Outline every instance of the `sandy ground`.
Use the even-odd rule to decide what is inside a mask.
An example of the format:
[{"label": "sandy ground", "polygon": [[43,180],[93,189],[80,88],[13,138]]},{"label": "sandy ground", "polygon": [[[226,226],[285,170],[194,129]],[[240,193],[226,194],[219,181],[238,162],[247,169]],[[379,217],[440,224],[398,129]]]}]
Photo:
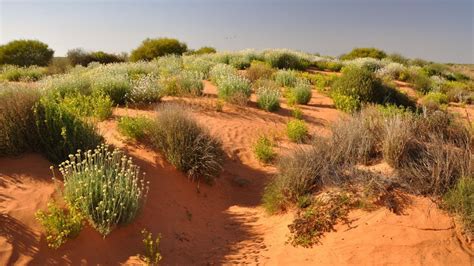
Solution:
[{"label": "sandy ground", "polygon": [[[142,251],[140,231],[145,228],[154,233],[162,233],[161,251],[164,257],[162,265],[260,264],[271,265],[342,265],[353,264],[376,265],[473,265],[472,253],[458,240],[453,220],[427,198],[411,197],[411,202],[402,215],[396,215],[383,208],[372,212],[355,211],[350,214],[353,222],[350,228],[344,225],[338,226],[338,230],[325,236],[322,244],[311,249],[297,248],[285,244],[289,232],[287,226],[292,221],[293,213],[273,216],[266,215],[260,205],[260,199],[265,184],[276,171],[274,167],[261,165],[253,156],[251,147],[257,136],[262,133],[275,135],[282,154],[295,145],[289,143],[282,132],[291,115],[286,104],[278,113],[268,113],[257,109],[254,99],[247,108],[224,106],[223,112],[215,111],[215,87],[206,81],[206,97],[197,99],[164,98],[166,102],[184,101],[193,106],[193,113],[196,119],[210,130],[211,134],[221,140],[228,157],[222,174],[213,186],[193,183],[167,163],[159,153],[143,145],[125,140],[116,130],[116,118],[126,115],[139,115],[154,116],[153,110],[115,109],[113,118],[99,124],[99,129],[109,143],[124,149],[146,173],[151,184],[149,196],[142,212],[132,224],[118,228],[105,239],[87,226],[76,239],[69,241],[56,251],[47,247],[40,225],[33,216],[36,211],[45,207],[54,194],[55,187],[50,178],[49,162],[38,154],[26,154],[16,158],[0,158],[0,265],[53,265],[96,265],[139,264],[136,255]],[[315,92],[310,104],[302,107],[305,117],[313,133],[325,133],[329,124],[338,120],[342,114],[335,110],[330,99]]]}]

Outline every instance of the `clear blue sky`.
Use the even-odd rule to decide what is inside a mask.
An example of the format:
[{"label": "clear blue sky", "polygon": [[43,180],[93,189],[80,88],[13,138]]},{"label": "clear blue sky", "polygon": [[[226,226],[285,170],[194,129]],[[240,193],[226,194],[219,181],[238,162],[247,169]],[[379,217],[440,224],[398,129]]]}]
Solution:
[{"label": "clear blue sky", "polygon": [[148,37],[175,37],[187,43],[191,49],[206,45],[214,46],[219,50],[238,50],[248,48],[288,48],[320,53],[324,55],[339,55],[355,47],[377,47],[390,52],[399,52],[410,57],[418,57],[443,62],[474,63],[473,0],[275,0],[124,0],[120,1],[104,0],[99,1],[47,0],[0,0],[0,44],[5,43],[14,39],[38,39],[47,43],[55,50],[57,56],[65,55],[68,49],[80,47],[90,50],[102,50],[110,52],[127,52],[139,45],[142,40]]}]

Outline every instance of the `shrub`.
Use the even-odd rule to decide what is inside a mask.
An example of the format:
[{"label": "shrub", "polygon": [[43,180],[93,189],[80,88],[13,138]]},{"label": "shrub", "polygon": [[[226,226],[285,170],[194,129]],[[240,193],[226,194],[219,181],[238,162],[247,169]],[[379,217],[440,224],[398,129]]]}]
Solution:
[{"label": "shrub", "polygon": [[223,153],[220,142],[209,135],[209,133],[202,127],[189,115],[188,111],[183,109],[183,106],[166,104],[160,109],[157,117],[155,126],[152,128],[150,133],[152,142],[165,156],[167,160],[179,170],[183,172],[191,179],[203,178],[207,182],[212,182],[219,174],[222,169],[223,157]]},{"label": "shrub", "polygon": [[169,77],[163,80],[164,86],[164,95],[173,96],[198,96],[202,95],[202,90],[203,92],[204,87],[201,76],[196,72],[184,71],[175,76]]},{"label": "shrub", "polygon": [[275,77],[274,78],[277,84],[281,86],[287,87],[291,87],[295,85],[297,81],[297,72],[292,70],[280,70],[275,73]]},{"label": "shrub", "polygon": [[311,100],[312,94],[311,86],[307,81],[303,80],[298,80],[294,87],[288,88],[286,93],[287,99],[288,97],[288,102],[290,105],[297,104],[306,104]]},{"label": "shrub", "polygon": [[148,232],[147,230],[143,229],[141,233],[142,233],[143,237],[144,250],[145,250],[144,255],[140,255],[140,258],[148,265],[158,265],[162,258],[162,256],[159,250],[159,246],[161,239],[161,235],[159,234],[156,239],[153,239],[152,233]]},{"label": "shrub", "polygon": [[54,249],[57,249],[69,239],[75,238],[79,234],[82,229],[84,216],[74,208],[64,209],[60,207],[55,203],[48,203],[47,211],[38,211],[36,214],[37,219],[42,225],[45,229],[46,233],[46,239],[48,246]]},{"label": "shrub", "polygon": [[97,229],[104,237],[110,233],[115,226],[130,223],[137,215],[146,198],[148,187],[140,176],[140,168],[132,163],[131,159],[118,150],[110,151],[106,145],[100,145],[94,151],[88,150],[82,154],[79,149],[75,155],[69,155],[69,160],[60,164],[60,171],[64,179],[64,196],[66,201],[71,205],[79,209],[89,220],[95,229]]},{"label": "shrub", "polygon": [[301,120],[303,117],[303,113],[301,109],[297,107],[293,107],[291,111],[292,115],[295,119],[297,119]]},{"label": "shrub", "polygon": [[443,76],[446,71],[448,70],[448,66],[443,64],[436,63],[432,63],[430,64],[424,65],[422,68],[422,70],[426,75],[430,77],[433,76]]},{"label": "shrub", "polygon": [[216,64],[216,65],[212,67],[209,73],[210,80],[214,83],[214,84],[219,85],[221,81],[226,79],[229,76],[233,75],[237,75],[237,73],[236,69],[231,66],[224,64]]},{"label": "shrub", "polygon": [[149,131],[153,123],[153,121],[145,117],[141,116],[139,117],[122,117],[118,122],[118,128],[119,132],[127,137],[132,139],[139,140],[143,139],[145,136],[149,134]]},{"label": "shrub", "polygon": [[399,79],[400,75],[405,69],[405,68],[402,64],[396,63],[391,63],[376,71],[376,75],[382,78],[395,79]]},{"label": "shrub", "polygon": [[48,48],[48,45],[39,41],[35,40],[14,40],[4,45],[0,46],[0,65],[5,64],[15,65],[24,67],[25,66],[30,66],[34,65],[41,66],[47,66],[53,57],[54,51]]},{"label": "shrub", "polygon": [[280,69],[293,69],[302,70],[308,67],[309,63],[307,61],[295,54],[290,52],[278,51],[274,51],[272,52],[268,52],[265,56],[265,61],[269,63],[272,67]]},{"label": "shrub", "polygon": [[184,67],[184,65],[183,60],[181,56],[173,55],[167,55],[161,57],[154,61],[158,66],[158,71],[160,75],[160,76],[165,77],[174,76],[180,74]]},{"label": "shrub", "polygon": [[93,90],[99,93],[110,97],[114,104],[125,104],[127,100],[127,95],[131,92],[132,88],[132,84],[128,78],[128,75],[114,75],[114,73],[104,73],[99,75],[92,80],[92,90]]},{"label": "shrub", "polygon": [[88,52],[80,48],[75,49],[67,51],[67,58],[73,66],[78,65],[86,66],[93,62],[97,62],[103,64],[116,63],[125,61],[125,58],[122,56],[106,53],[102,51]]},{"label": "shrub", "polygon": [[163,90],[163,86],[160,81],[158,77],[154,74],[148,74],[144,75],[140,75],[137,79],[132,80],[132,87],[127,97],[129,102],[135,104],[139,105],[144,104],[149,104],[159,102],[164,93]]},{"label": "shrub", "polygon": [[311,84],[315,85],[319,90],[323,91],[327,88],[332,86],[333,82],[337,79],[337,75],[329,74],[310,74],[304,73],[303,77],[308,79],[309,80]]},{"label": "shrub", "polygon": [[230,57],[229,58],[229,65],[230,65],[235,68],[241,70],[245,69],[249,67],[251,63],[251,58],[248,57],[244,55],[240,55],[238,54]]},{"label": "shrub", "polygon": [[112,115],[112,110],[113,104],[108,96],[98,95],[84,95],[79,94],[75,95],[66,96],[65,98],[57,100],[59,105],[66,110],[75,116],[84,118],[91,117],[98,119],[100,121],[104,120],[108,118]]},{"label": "shrub", "polygon": [[54,101],[43,97],[34,108],[34,115],[36,127],[36,135],[40,151],[49,159],[54,163],[58,163],[64,160],[70,154],[74,152],[78,149],[89,149],[94,147],[103,141],[103,137],[96,133],[94,126],[89,123],[83,121],[65,108]]},{"label": "shrub", "polygon": [[447,95],[444,94],[439,92],[430,92],[424,96],[421,100],[422,104],[427,108],[433,110],[439,109],[440,105],[447,104],[448,104],[448,99]]},{"label": "shrub", "polygon": [[270,65],[266,63],[257,61],[253,61],[250,66],[246,71],[245,76],[252,82],[253,82],[259,79],[268,79],[273,75],[274,71]]},{"label": "shrub", "polygon": [[291,234],[288,241],[290,243],[294,246],[300,246],[308,248],[316,244],[321,244],[320,240],[325,233],[328,232],[335,231],[334,226],[339,222],[349,223],[348,215],[350,210],[353,208],[355,202],[351,197],[352,195],[341,193],[328,193],[324,199],[319,199],[309,207],[307,209],[299,211],[295,220],[288,226]]},{"label": "shrub", "polygon": [[386,57],[387,56],[385,52],[381,50],[374,48],[355,48],[350,52],[339,57],[343,60],[350,60],[358,58],[370,58],[381,59]]},{"label": "shrub", "polygon": [[279,100],[280,96],[280,92],[277,90],[263,87],[257,90],[257,103],[258,107],[264,110],[271,112],[278,110],[280,107]]},{"label": "shrub", "polygon": [[72,95],[79,94],[88,95],[92,94],[91,84],[91,80],[87,77],[83,75],[75,74],[69,74],[67,75],[62,75],[53,77],[49,77],[41,81],[41,86],[43,90],[50,93],[59,95],[60,97],[64,97],[68,95]]},{"label": "shrub", "polygon": [[446,209],[460,216],[461,220],[464,225],[464,229],[469,233],[474,234],[474,178],[470,177],[463,177],[458,180],[454,187],[447,192],[444,196],[444,205]]},{"label": "shrub", "polygon": [[230,103],[240,105],[245,105],[247,102],[251,94],[251,88],[250,83],[247,79],[240,76],[234,75],[230,75],[220,80],[218,87],[218,97],[223,100]]},{"label": "shrub", "polygon": [[357,98],[350,96],[343,95],[338,93],[332,93],[331,96],[334,102],[335,107],[338,109],[348,113],[352,113],[357,111],[359,110],[361,106],[361,102]]},{"label": "shrub", "polygon": [[313,63],[314,66],[320,70],[327,71],[328,71],[340,72],[344,65],[340,62],[336,61],[317,61]]},{"label": "shrub", "polygon": [[294,120],[289,121],[287,124],[286,132],[289,139],[294,142],[303,142],[307,136],[308,132],[308,129],[306,125],[303,120],[294,119]]},{"label": "shrub", "polygon": [[387,59],[395,63],[398,63],[404,65],[408,65],[409,63],[409,59],[405,57],[398,53],[393,53],[389,55],[388,54]]},{"label": "shrub", "polygon": [[204,54],[211,54],[216,53],[216,49],[212,47],[211,47],[206,46],[202,47],[194,51],[193,54],[201,55]]},{"label": "shrub", "polygon": [[49,75],[62,74],[63,74],[69,71],[72,67],[71,63],[69,62],[68,58],[64,57],[54,57],[50,63],[47,68],[47,72]]},{"label": "shrub", "polygon": [[371,71],[364,68],[354,67],[349,67],[344,71],[342,76],[334,82],[333,87],[333,91],[340,94],[358,99],[362,102],[366,102],[381,103],[385,97],[384,92],[383,86],[380,80],[376,78],[374,74]]},{"label": "shrub", "polygon": [[131,52],[130,56],[130,60],[133,62],[141,60],[149,61],[157,57],[164,56],[164,55],[173,54],[180,55],[187,51],[187,45],[178,41],[177,39],[165,38],[160,38],[158,39],[145,39],[140,46]]},{"label": "shrub", "polygon": [[25,81],[23,82],[37,81],[44,77],[47,71],[46,68],[42,67],[33,66],[25,67],[19,67],[8,65],[2,67],[0,73],[0,80],[15,81]]},{"label": "shrub", "polygon": [[255,91],[259,89],[260,88],[265,88],[274,90],[278,91],[280,90],[280,86],[274,81],[270,79],[259,79],[255,81],[254,81],[252,85],[252,86]]},{"label": "shrub", "polygon": [[264,136],[260,136],[256,142],[253,147],[253,150],[257,159],[262,162],[264,163],[268,163],[272,161],[276,155],[273,149],[273,144],[271,140],[268,137]]},{"label": "shrub", "polygon": [[425,75],[421,73],[416,73],[409,78],[409,80],[413,85],[414,89],[425,94],[431,91],[432,87],[432,82],[430,78]]},{"label": "shrub", "polygon": [[184,64],[184,69],[193,72],[197,72],[204,79],[209,79],[209,73],[211,69],[214,65],[215,64],[211,61],[200,58],[189,59],[188,57],[185,57]]},{"label": "shrub", "polygon": [[35,144],[36,138],[33,133],[35,130],[34,116],[33,115],[32,108],[39,99],[40,95],[38,91],[27,87],[4,84],[0,84],[0,156],[11,155],[15,155],[35,148]]}]

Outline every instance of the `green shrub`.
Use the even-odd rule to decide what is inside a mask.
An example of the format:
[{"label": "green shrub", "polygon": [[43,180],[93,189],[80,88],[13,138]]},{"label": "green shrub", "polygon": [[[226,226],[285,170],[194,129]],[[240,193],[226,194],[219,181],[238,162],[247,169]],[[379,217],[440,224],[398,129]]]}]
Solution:
[{"label": "green shrub", "polygon": [[67,51],[67,58],[73,66],[78,65],[86,66],[93,62],[97,62],[103,64],[116,63],[125,61],[125,58],[122,56],[106,53],[102,51],[88,52],[80,48],[75,49]]},{"label": "green shrub", "polygon": [[63,108],[75,116],[87,118],[88,117],[92,117],[102,121],[108,118],[112,115],[112,110],[113,104],[108,96],[98,95],[87,95],[77,94],[75,95],[71,95],[58,100],[58,104]]},{"label": "green shrub", "polygon": [[292,115],[295,119],[297,119],[301,120],[303,117],[303,113],[301,109],[297,107],[293,107],[291,111]]},{"label": "green shrub", "polygon": [[193,54],[201,55],[204,54],[211,54],[216,53],[216,49],[212,47],[211,47],[206,46],[202,47],[194,51]]},{"label": "green shrub", "polygon": [[159,102],[164,93],[163,90],[163,85],[155,74],[147,74],[145,75],[141,75],[137,78],[132,81],[132,87],[130,92],[128,95],[127,100],[131,103],[139,105],[145,104],[149,104]]},{"label": "green shrub", "polygon": [[244,55],[235,55],[230,57],[229,58],[229,65],[239,70],[241,70],[245,69],[249,67],[251,63],[251,58],[248,57]]},{"label": "green shrub", "polygon": [[35,149],[37,139],[34,134],[35,130],[35,125],[33,113],[33,107],[40,97],[39,91],[31,88],[0,83],[0,156],[12,155],[16,155],[26,151]]},{"label": "green shrub", "polygon": [[336,61],[317,61],[313,63],[314,66],[320,70],[327,71],[340,72],[344,65],[340,62]]},{"label": "green shrub", "polygon": [[214,62],[200,58],[199,57],[190,59],[189,57],[185,57],[184,60],[184,69],[193,72],[197,72],[202,78],[203,79],[209,79],[209,73],[211,69],[215,64]]},{"label": "green shrub", "polygon": [[385,52],[381,50],[374,48],[355,48],[350,52],[339,57],[343,60],[350,60],[358,58],[369,58],[382,59],[386,57],[387,56]]},{"label": "green shrub", "polygon": [[448,104],[448,96],[442,93],[438,92],[430,92],[424,96],[421,100],[422,104],[429,109],[435,110],[440,108],[440,106],[444,104]]},{"label": "green shrub", "polygon": [[388,59],[393,62],[398,63],[404,65],[408,65],[409,63],[409,59],[398,53],[393,53],[389,55],[388,54],[387,59]]},{"label": "green shrub", "polygon": [[291,87],[295,85],[298,79],[297,78],[297,72],[292,70],[280,70],[275,73],[274,78],[277,84],[281,86],[287,87]]},{"label": "green shrub", "polygon": [[174,55],[169,55],[163,56],[159,58],[154,61],[158,66],[158,73],[159,73],[161,77],[166,77],[179,75],[184,68],[184,64],[183,60],[181,56],[176,55],[172,54]]},{"label": "green shrub", "polygon": [[58,163],[66,159],[69,154],[73,153],[78,149],[90,149],[95,147],[104,140],[96,131],[93,125],[82,120],[78,117],[74,115],[64,107],[50,99],[44,98],[39,101],[34,108],[34,115],[36,127],[36,135],[40,151],[49,159],[54,163]]},{"label": "green shrub", "polygon": [[35,40],[14,40],[4,45],[0,46],[0,65],[7,64],[21,66],[30,66],[34,65],[41,66],[47,66],[53,57],[54,51],[48,48],[48,45],[39,41]]},{"label": "green shrub", "polygon": [[278,110],[280,107],[279,101],[280,97],[280,93],[279,90],[277,90],[269,88],[262,87],[257,90],[257,103],[258,107],[264,110],[271,112]]},{"label": "green shrub", "polygon": [[47,68],[47,72],[49,75],[62,74],[67,73],[72,67],[71,63],[69,61],[66,57],[54,57],[50,63]]},{"label": "green shrub", "polygon": [[306,138],[308,134],[308,129],[304,121],[302,120],[295,119],[290,121],[287,124],[286,132],[289,139],[294,142],[303,142]]},{"label": "green shrub", "polygon": [[141,233],[142,233],[143,237],[143,241],[145,253],[144,255],[140,255],[140,258],[148,265],[158,265],[162,258],[162,256],[159,250],[159,247],[161,239],[161,235],[159,234],[156,239],[153,239],[152,233],[148,232],[147,230],[143,229]]},{"label": "green shrub", "polygon": [[137,117],[122,117],[118,122],[118,128],[119,132],[127,137],[132,139],[139,140],[143,139],[148,134],[150,129],[153,124],[153,121],[143,116]]},{"label": "green shrub", "polygon": [[245,76],[247,78],[252,82],[253,82],[260,79],[269,79],[272,75],[274,73],[274,69],[268,64],[263,62],[257,61],[253,61],[250,66],[246,71]]},{"label": "green shrub", "polygon": [[114,104],[126,104],[128,94],[132,91],[132,85],[127,75],[115,75],[112,73],[104,73],[100,75],[93,79],[92,84],[92,90],[93,90],[99,93],[110,97]]},{"label": "green shrub", "polygon": [[430,78],[424,74],[420,73],[416,73],[416,74],[410,76],[409,80],[413,85],[414,89],[425,94],[431,91],[432,89],[432,82]]},{"label": "green shrub", "polygon": [[218,85],[218,97],[223,100],[230,103],[240,105],[245,105],[247,102],[251,94],[251,88],[250,83],[247,79],[240,76],[234,75],[229,75],[226,77],[221,79]]},{"label": "green shrub", "polygon": [[41,86],[44,91],[54,94],[58,94],[60,97],[64,97],[68,95],[74,95],[79,94],[88,95],[92,94],[91,83],[91,79],[83,75],[75,74],[69,74],[67,75],[61,75],[53,77],[49,77],[41,81]]},{"label": "green shrub", "polygon": [[132,163],[131,159],[118,150],[110,151],[106,145],[100,145],[96,149],[87,151],[82,154],[79,149],[75,155],[69,155],[69,159],[59,165],[59,169],[64,179],[64,195],[66,202],[80,210],[88,219],[91,223],[104,237],[112,231],[115,226],[130,223],[138,214],[146,198],[148,190],[148,186],[140,176],[140,168]]},{"label": "green shrub", "polygon": [[272,67],[280,69],[292,69],[301,70],[305,69],[309,66],[309,62],[295,54],[290,52],[278,51],[271,51],[273,52],[268,52],[265,56],[265,61],[271,65]]},{"label": "green shrub", "polygon": [[333,87],[333,91],[340,94],[358,99],[362,102],[366,102],[381,103],[385,96],[384,89],[382,84],[380,80],[376,78],[374,74],[369,70],[364,68],[354,67],[348,67],[343,71],[343,75],[334,82]]},{"label": "green shrub", "polygon": [[222,169],[223,159],[224,155],[219,141],[210,136],[209,133],[194,120],[183,106],[166,104],[160,109],[156,121],[155,126],[152,127],[150,135],[152,142],[165,156],[167,160],[179,170],[183,172],[191,179],[204,178],[205,181],[210,183],[217,177]]},{"label": "green shrub", "polygon": [[268,137],[264,136],[260,136],[256,142],[253,147],[253,150],[255,155],[258,160],[264,163],[268,163],[272,161],[276,155],[273,149],[273,143]]},{"label": "green shrub", "polygon": [[55,202],[49,204],[48,202],[47,211],[38,211],[36,214],[37,219],[42,225],[45,229],[46,235],[46,239],[48,246],[54,249],[57,249],[69,239],[75,238],[80,232],[82,230],[84,218],[80,212],[74,208],[64,209],[58,206]]},{"label": "green shrub", "polygon": [[446,209],[460,216],[461,220],[464,225],[464,229],[469,233],[474,234],[474,178],[470,177],[463,177],[458,180],[454,187],[447,192],[444,196],[444,205]]},{"label": "green shrub", "polygon": [[252,85],[252,88],[256,91],[260,88],[265,88],[279,91],[280,90],[280,86],[273,80],[269,79],[259,79],[255,81],[254,81]]},{"label": "green shrub", "polygon": [[288,104],[292,105],[295,104],[306,104],[311,100],[312,94],[311,85],[305,80],[298,80],[294,86],[294,87],[287,88],[286,95],[288,99]]},{"label": "green shrub", "polygon": [[13,81],[25,81],[23,82],[38,81],[46,75],[47,69],[43,67],[32,66],[26,67],[20,67],[9,65],[2,67],[0,71],[0,80]]},{"label": "green shrub", "polygon": [[141,60],[149,61],[157,57],[158,57],[170,54],[175,54],[180,55],[187,51],[187,45],[178,41],[179,40],[168,38],[160,38],[158,39],[145,39],[140,46],[131,52],[130,56],[130,60],[133,62]]},{"label": "green shrub", "polygon": [[448,66],[443,64],[435,63],[430,63],[432,64],[428,64],[422,67],[422,70],[426,75],[430,77],[433,76],[444,76],[445,72],[448,70]]},{"label": "green shrub", "polygon": [[164,85],[164,90],[163,94],[170,96],[198,96],[202,95],[204,87],[201,76],[196,72],[187,71],[183,71],[177,75],[169,77],[163,80],[162,81]]},{"label": "green shrub", "polygon": [[359,110],[361,106],[361,102],[357,98],[350,96],[343,95],[338,93],[332,93],[331,96],[334,102],[336,109],[341,110],[348,113],[352,113]]}]

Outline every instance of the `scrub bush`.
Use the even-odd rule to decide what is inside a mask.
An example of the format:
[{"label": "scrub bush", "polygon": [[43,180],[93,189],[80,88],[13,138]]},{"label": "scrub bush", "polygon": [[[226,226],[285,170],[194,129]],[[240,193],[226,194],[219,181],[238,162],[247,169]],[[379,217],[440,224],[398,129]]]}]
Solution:
[{"label": "scrub bush", "polygon": [[280,93],[279,90],[277,90],[269,88],[262,87],[257,90],[257,103],[258,107],[264,110],[271,112],[278,110],[280,107],[279,101],[280,97]]},{"label": "scrub bush", "polygon": [[294,142],[303,142],[306,138],[308,134],[308,129],[304,121],[302,120],[295,119],[290,121],[287,124],[286,132],[289,139]]},{"label": "scrub bush", "polygon": [[240,105],[246,105],[252,91],[251,90],[250,82],[245,78],[235,75],[228,75],[227,77],[223,77],[219,82],[218,87],[218,97],[223,100],[230,103]]},{"label": "scrub bush", "polygon": [[158,57],[167,55],[172,54],[180,55],[187,51],[187,44],[180,42],[176,39],[168,38],[150,39],[148,38],[143,41],[141,45],[131,52],[130,57],[131,62],[141,61],[139,60],[149,61],[153,59]]}]

